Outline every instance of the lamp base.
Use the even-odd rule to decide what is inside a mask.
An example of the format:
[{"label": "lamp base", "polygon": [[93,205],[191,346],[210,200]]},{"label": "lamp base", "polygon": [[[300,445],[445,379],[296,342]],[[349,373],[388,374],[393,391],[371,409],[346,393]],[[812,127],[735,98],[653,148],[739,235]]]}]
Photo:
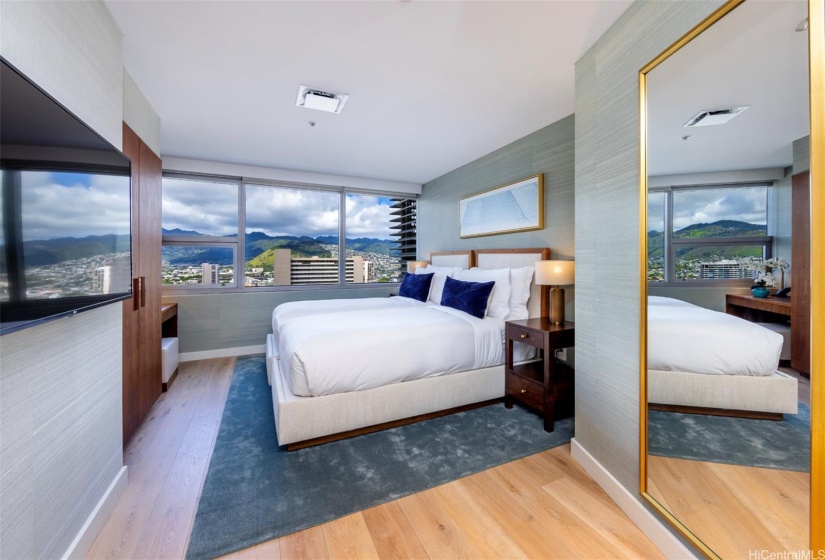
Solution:
[{"label": "lamp base", "polygon": [[549,318],[552,324],[560,325],[565,322],[564,295],[564,289],[557,287],[552,287],[550,290],[550,296],[551,306]]}]

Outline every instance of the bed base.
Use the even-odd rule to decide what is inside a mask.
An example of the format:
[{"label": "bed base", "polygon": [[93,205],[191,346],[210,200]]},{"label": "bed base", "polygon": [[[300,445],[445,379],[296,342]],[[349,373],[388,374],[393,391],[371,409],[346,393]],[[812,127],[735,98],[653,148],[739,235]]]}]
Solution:
[{"label": "bed base", "polygon": [[671,412],[691,414],[721,416],[763,420],[780,421],[784,419],[784,414],[780,413],[754,411],[713,408],[691,406],[673,405],[649,403],[648,410]]},{"label": "bed base", "polygon": [[[274,335],[267,336],[267,375],[271,386],[277,435],[279,442],[291,451],[490,405],[504,401],[504,364],[485,368],[420,379],[359,391],[315,397],[299,397],[291,393],[289,386],[280,371]],[[429,255],[434,266],[479,266],[483,268],[516,268],[535,265],[537,261],[550,259],[550,250],[546,248],[523,248],[468,251],[434,252]],[[528,311],[530,317],[546,317],[548,287],[532,283]]]},{"label": "bed base", "polygon": [[367,434],[394,428],[415,423],[497,404],[504,402],[504,398],[503,397],[456,407],[450,409],[423,414],[370,426],[329,435],[298,442],[287,444],[286,447],[289,452]]}]

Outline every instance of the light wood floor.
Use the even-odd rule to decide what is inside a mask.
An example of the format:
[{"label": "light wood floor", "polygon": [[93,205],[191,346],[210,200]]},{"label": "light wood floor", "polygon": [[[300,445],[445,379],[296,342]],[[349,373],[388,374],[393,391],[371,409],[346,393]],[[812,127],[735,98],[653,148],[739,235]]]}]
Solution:
[{"label": "light wood floor", "polygon": [[[572,458],[566,445],[300,532],[235,553],[234,558],[259,559],[440,558],[662,558],[661,554]],[[88,558],[183,558],[218,428],[234,364],[233,358],[184,363],[170,391],[161,397],[125,452],[129,484],[90,550]]]},{"label": "light wood floor", "polygon": [[[765,550],[781,554],[786,551],[807,550],[809,546],[810,490],[810,474],[797,472],[651,456],[648,461],[649,493],[689,528],[707,545],[722,558],[747,558],[750,550]],[[779,368],[798,379],[800,402],[810,405],[810,381],[790,368]]]}]

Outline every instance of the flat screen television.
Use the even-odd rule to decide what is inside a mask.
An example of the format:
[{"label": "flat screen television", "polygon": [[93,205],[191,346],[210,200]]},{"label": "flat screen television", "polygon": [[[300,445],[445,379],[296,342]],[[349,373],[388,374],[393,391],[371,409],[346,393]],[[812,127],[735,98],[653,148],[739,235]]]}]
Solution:
[{"label": "flat screen television", "polygon": [[0,200],[0,334],[5,334],[131,297],[131,168],[129,159],[8,63],[0,57],[0,179],[3,185]]}]

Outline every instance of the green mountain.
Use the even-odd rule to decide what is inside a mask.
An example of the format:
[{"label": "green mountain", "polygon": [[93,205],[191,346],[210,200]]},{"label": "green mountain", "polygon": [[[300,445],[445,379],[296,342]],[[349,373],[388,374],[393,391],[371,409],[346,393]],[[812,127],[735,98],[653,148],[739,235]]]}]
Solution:
[{"label": "green mountain", "polygon": [[[693,224],[674,232],[674,238],[685,239],[693,238],[698,239],[740,237],[759,237],[767,235],[766,225],[754,224],[732,220],[721,220],[713,223]],[[762,251],[760,247],[688,247],[677,250],[676,255],[678,259],[694,260],[705,260],[709,258],[721,256],[725,258],[736,259],[751,256],[761,256]],[[660,231],[648,231],[648,259],[662,258],[664,254],[664,233]]]}]

